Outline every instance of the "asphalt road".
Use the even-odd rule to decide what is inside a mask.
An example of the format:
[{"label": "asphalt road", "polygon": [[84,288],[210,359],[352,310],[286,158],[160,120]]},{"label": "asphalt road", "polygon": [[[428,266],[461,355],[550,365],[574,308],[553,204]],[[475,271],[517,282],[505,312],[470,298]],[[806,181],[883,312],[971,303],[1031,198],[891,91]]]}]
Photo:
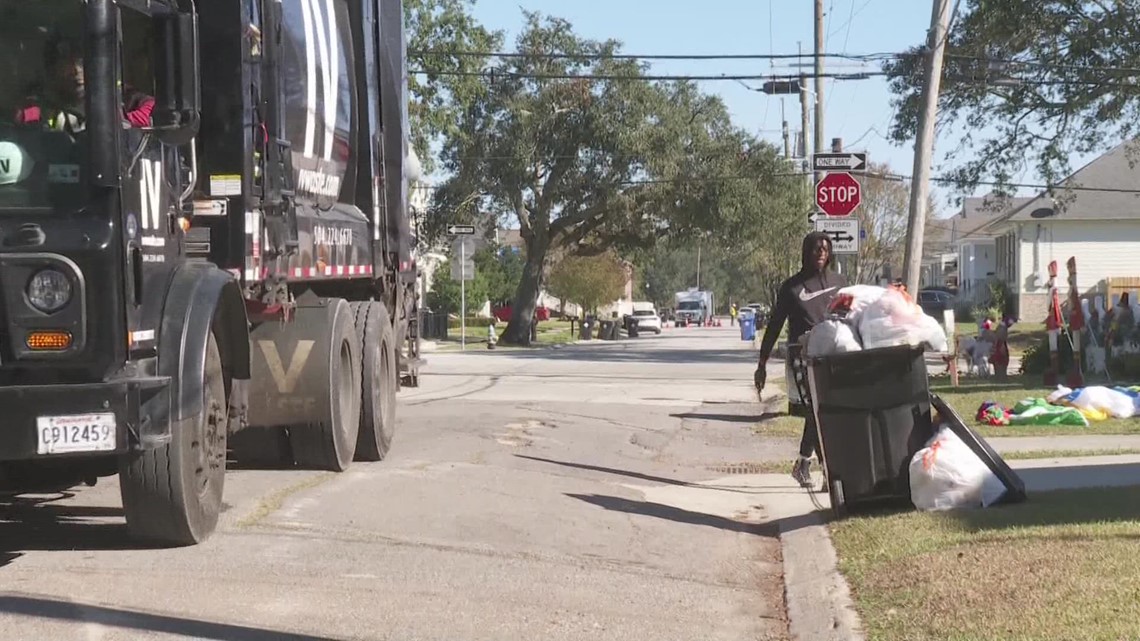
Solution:
[{"label": "asphalt road", "polygon": [[432,354],[420,388],[401,392],[397,436],[388,461],[355,465],[343,475],[303,471],[231,471],[227,476],[222,524],[210,541],[192,548],[153,550],[132,548],[126,540],[115,479],[62,495],[22,497],[0,505],[0,629],[5,640],[229,639],[558,640],[562,639],[729,640],[786,639],[779,544],[753,490],[732,489],[732,465],[780,455],[781,444],[766,444],[749,433],[760,412],[750,385],[755,355],[732,328],[668,330],[661,336],[548,350]]}]

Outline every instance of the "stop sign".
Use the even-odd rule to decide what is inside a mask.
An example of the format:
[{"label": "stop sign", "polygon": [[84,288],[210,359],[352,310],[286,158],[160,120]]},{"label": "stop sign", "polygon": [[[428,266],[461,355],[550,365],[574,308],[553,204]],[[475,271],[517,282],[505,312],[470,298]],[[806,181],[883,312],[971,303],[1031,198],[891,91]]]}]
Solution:
[{"label": "stop sign", "polygon": [[816,203],[820,210],[829,216],[848,216],[861,204],[861,185],[850,173],[828,173],[816,186]]}]

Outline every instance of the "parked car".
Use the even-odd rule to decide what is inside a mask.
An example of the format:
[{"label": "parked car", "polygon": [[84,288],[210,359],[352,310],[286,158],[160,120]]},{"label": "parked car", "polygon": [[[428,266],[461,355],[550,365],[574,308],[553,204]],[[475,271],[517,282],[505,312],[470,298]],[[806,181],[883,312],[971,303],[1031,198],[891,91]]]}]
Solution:
[{"label": "parked car", "polygon": [[926,314],[941,320],[945,310],[954,308],[954,296],[948,292],[938,289],[924,289],[919,292],[918,299],[918,304]]},{"label": "parked car", "polygon": [[638,327],[639,331],[652,331],[658,335],[662,333],[662,322],[656,311],[651,309],[640,309],[634,311],[632,315],[638,322]]}]

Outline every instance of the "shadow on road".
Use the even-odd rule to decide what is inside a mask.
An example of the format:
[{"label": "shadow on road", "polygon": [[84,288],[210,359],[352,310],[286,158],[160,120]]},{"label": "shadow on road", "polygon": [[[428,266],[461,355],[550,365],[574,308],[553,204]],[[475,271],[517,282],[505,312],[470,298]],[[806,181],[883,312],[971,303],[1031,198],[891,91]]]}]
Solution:
[{"label": "shadow on road", "polygon": [[772,523],[761,524],[745,522],[683,509],[663,504],[632,500],[613,496],[590,494],[579,494],[567,493],[568,496],[609,510],[654,517],[681,523],[710,527],[727,531],[770,537],[778,536],[780,530]]},{"label": "shadow on road", "polygon": [[[60,550],[118,550],[147,549],[129,538],[121,508],[63,505],[55,503],[74,497],[74,493],[62,492],[45,497],[10,496],[0,497],[0,567],[18,557],[24,552],[35,550],[47,551]],[[106,520],[115,518],[115,523]]]},{"label": "shadow on road", "polygon": [[629,349],[633,344],[619,344],[611,346],[577,347],[553,351],[546,350],[510,352],[508,357],[522,360],[533,359],[556,362],[562,361],[632,363],[693,364],[723,364],[728,365],[746,363],[754,366],[757,358],[756,352],[750,350],[708,349],[679,349],[669,348]]},{"label": "shadow on road", "polygon": [[786,415],[786,413],[778,413],[768,412],[757,415],[723,414],[718,413],[687,412],[685,413],[675,413],[670,415],[671,417],[688,420],[700,420],[720,422],[743,423],[753,424]]},{"label": "shadow on road", "polygon": [[555,460],[519,454],[514,454],[515,457],[529,460],[585,470],[617,475],[664,484],[699,489],[712,490],[745,494],[754,494],[761,493],[750,489],[746,489],[695,483],[662,477],[631,471],[586,464]]},{"label": "shadow on road", "polygon": [[9,595],[0,595],[0,613],[48,619],[92,623],[105,626],[185,636],[199,639],[217,641],[338,641],[332,638],[288,633],[250,627],[209,622],[163,615],[142,613],[99,606],[86,605],[40,597]]}]

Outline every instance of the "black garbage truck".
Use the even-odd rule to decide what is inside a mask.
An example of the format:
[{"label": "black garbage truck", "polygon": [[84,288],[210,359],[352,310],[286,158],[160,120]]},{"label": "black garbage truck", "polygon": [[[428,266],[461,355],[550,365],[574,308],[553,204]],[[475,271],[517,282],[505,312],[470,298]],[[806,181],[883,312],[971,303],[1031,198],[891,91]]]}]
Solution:
[{"label": "black garbage truck", "polygon": [[216,530],[227,466],[235,463],[343,471],[354,461],[380,461],[392,445],[398,389],[419,384],[418,282],[410,191],[405,44],[401,0],[0,0],[0,392],[0,492],[53,492],[117,474],[130,535],[161,545],[195,545]]}]

